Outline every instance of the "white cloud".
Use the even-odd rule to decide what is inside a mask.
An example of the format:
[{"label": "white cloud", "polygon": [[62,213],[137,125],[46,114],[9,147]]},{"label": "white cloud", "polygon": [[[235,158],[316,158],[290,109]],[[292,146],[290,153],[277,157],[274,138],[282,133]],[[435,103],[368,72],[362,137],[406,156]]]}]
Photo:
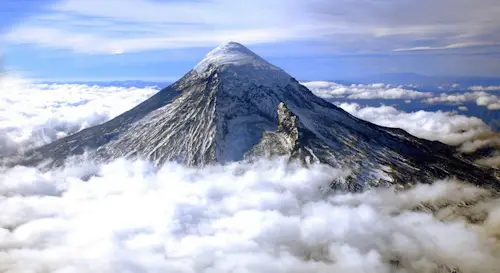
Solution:
[{"label": "white cloud", "polygon": [[422,138],[430,140],[436,140],[451,145],[458,145],[472,141],[478,137],[491,132],[491,128],[484,123],[481,119],[474,117],[468,117],[450,112],[434,112],[420,111],[409,113],[402,111],[390,106],[370,107],[362,107],[356,103],[340,103],[338,106],[355,116],[364,120],[383,126],[403,129],[413,135]]},{"label": "white cloud", "polygon": [[234,31],[217,31],[211,30],[195,31],[195,36],[190,29],[183,30],[179,29],[177,31],[186,33],[171,37],[166,37],[160,33],[145,37],[116,38],[108,36],[104,34],[86,33],[73,33],[69,30],[45,28],[43,27],[33,27],[31,28],[21,28],[7,35],[5,39],[22,43],[30,43],[34,42],[41,46],[62,49],[69,49],[79,53],[102,54],[121,54],[133,52],[164,49],[174,49],[188,47],[202,47],[213,46],[230,41],[237,41],[243,43],[256,44],[270,41],[273,39],[288,39],[285,31],[270,29],[257,29]]},{"label": "white cloud", "polygon": [[65,0],[52,5],[52,12],[35,18],[5,34],[4,40],[13,43],[32,43],[46,47],[68,49],[81,53],[108,54],[124,53],[162,49],[171,49],[189,47],[209,47],[232,40],[250,44],[298,39],[298,34],[305,34],[305,29],[310,29],[302,24],[292,28],[288,27],[291,22],[288,14],[298,14],[302,4],[288,5],[286,1],[256,1],[250,5],[249,2],[220,0],[214,1],[185,1],[163,2],[144,0],[119,0],[97,1]]},{"label": "white cloud", "polygon": [[500,85],[498,86],[473,86],[469,88],[470,90],[475,91],[500,91]]},{"label": "white cloud", "polygon": [[344,85],[333,82],[315,81],[313,82],[303,82],[302,84],[312,91],[316,95],[327,99],[332,98],[363,99],[410,99],[427,98],[432,97],[432,94],[427,92],[422,92],[406,89],[401,86],[392,86],[388,84],[379,83],[371,84],[358,84]]},{"label": "white cloud", "polygon": [[487,157],[476,160],[476,163],[480,165],[486,166],[493,167],[497,168],[500,167],[500,156],[496,155],[495,156]]},{"label": "white cloud", "polygon": [[[472,3],[468,0],[422,1],[407,1],[394,3],[390,5],[380,2],[360,0],[353,1],[347,0],[332,1],[326,0],[309,1],[293,0],[254,1],[230,0],[197,1],[111,0],[106,1],[90,0],[64,0],[55,2],[46,13],[24,20],[24,24],[11,29],[4,39],[7,43],[26,43],[55,48],[69,49],[81,53],[105,54],[185,47],[213,46],[222,42],[233,40],[249,44],[296,40],[319,40],[334,45],[337,52],[384,52],[410,50],[453,49],[477,46],[490,46],[499,44],[497,14],[500,8],[496,0],[483,0]],[[416,47],[424,39],[430,43]],[[416,13],[424,16],[412,16]]]},{"label": "white cloud", "polygon": [[490,133],[485,133],[478,136],[477,138],[464,143],[462,145],[460,148],[460,151],[466,153],[471,153],[483,148],[487,148],[487,147],[499,149],[500,147],[500,134],[495,132],[488,132]]},{"label": "white cloud", "polygon": [[[437,272],[446,268],[469,272],[491,272],[500,267],[498,259],[500,220],[499,202],[482,189],[452,181],[442,181],[432,185],[421,185],[409,191],[373,190],[360,194],[333,193],[329,190],[332,182],[343,183],[350,171],[336,169],[323,165],[313,165],[306,168],[278,159],[193,169],[170,163],[158,168],[146,162],[119,159],[110,163],[102,164],[81,160],[70,162],[63,168],[44,171],[20,166],[0,171],[0,272],[9,272],[208,272]],[[31,132],[43,127],[53,135],[71,133],[54,125],[49,120],[74,126],[75,130],[103,121],[131,107],[156,91],[152,88],[141,89],[76,85],[49,85],[33,84],[11,78],[3,83],[0,102],[11,111],[0,111],[2,130],[8,129],[26,136],[21,140],[34,145],[41,140]],[[430,133],[446,135],[447,141],[460,141],[487,129],[480,120],[446,113],[418,112],[412,115],[389,108],[367,109],[363,116],[387,121],[391,118],[404,125],[403,120]],[[344,104],[344,108],[360,114],[363,110],[355,104]],[[466,220],[482,216],[482,220],[471,224]],[[463,208],[462,203],[471,205]]]},{"label": "white cloud", "polygon": [[418,51],[439,50],[456,49],[472,47],[485,46],[496,46],[500,45],[500,42],[467,42],[465,43],[461,43],[451,44],[443,46],[425,46],[406,48],[402,48],[394,49],[393,51],[397,52],[412,51]]},{"label": "white cloud", "polygon": [[82,84],[35,84],[19,78],[6,77],[0,80],[0,155],[18,152],[27,149],[45,144],[88,127],[102,123],[130,109],[156,92],[157,88],[133,88],[90,86]]},{"label": "white cloud", "polygon": [[[390,189],[354,194],[337,194],[327,191],[333,178],[342,181],[345,172],[317,164],[307,168],[287,164],[287,160],[264,161],[253,163],[237,163],[222,167],[214,166],[201,169],[190,169],[174,164],[167,164],[159,169],[140,161],[118,160],[101,166],[86,162],[43,173],[35,169],[18,167],[0,174],[0,271],[9,272],[301,272],[439,272],[446,268],[454,268],[462,272],[491,272],[500,266],[495,252],[499,245],[497,236],[500,220],[498,207],[484,190],[450,181],[439,182],[431,186],[423,185],[407,192],[396,192]],[[474,224],[467,224],[465,220],[471,209],[486,218]],[[479,205],[466,208],[458,206],[463,202]]]},{"label": "white cloud", "polygon": [[500,97],[486,92],[474,92],[453,94],[441,93],[439,97],[433,97],[426,100],[427,103],[438,103],[442,102],[451,103],[457,103],[474,102],[480,106],[485,106],[491,110],[500,110]]}]

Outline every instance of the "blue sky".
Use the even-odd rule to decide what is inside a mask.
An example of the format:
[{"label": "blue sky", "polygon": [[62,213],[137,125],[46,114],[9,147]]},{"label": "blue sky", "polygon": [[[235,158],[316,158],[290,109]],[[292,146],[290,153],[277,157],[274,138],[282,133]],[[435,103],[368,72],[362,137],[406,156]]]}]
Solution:
[{"label": "blue sky", "polygon": [[371,74],[409,72],[430,75],[455,75],[500,76],[500,2],[496,0],[407,0],[399,1],[377,0],[253,0],[59,0],[0,0],[0,37],[4,63],[7,70],[29,78],[48,80],[125,80],[134,79],[171,81],[183,75],[214,47],[223,42],[236,41],[244,44],[257,53],[301,80],[322,80],[360,77]]}]

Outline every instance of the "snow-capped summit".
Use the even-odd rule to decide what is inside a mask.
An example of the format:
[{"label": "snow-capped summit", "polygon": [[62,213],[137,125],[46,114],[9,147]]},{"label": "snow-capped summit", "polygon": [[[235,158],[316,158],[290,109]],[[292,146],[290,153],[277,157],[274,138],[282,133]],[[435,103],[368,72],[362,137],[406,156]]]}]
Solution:
[{"label": "snow-capped summit", "polygon": [[282,70],[272,65],[242,45],[232,42],[218,47],[207,55],[197,66],[178,81],[127,112],[103,124],[92,127],[21,155],[21,159],[7,159],[8,164],[36,165],[50,158],[52,165],[62,165],[68,157],[86,152],[95,159],[106,160],[122,157],[147,159],[159,164],[169,161],[175,161],[192,166],[201,166],[214,163],[223,163],[263,156],[277,155],[300,159],[306,163],[316,161],[338,167],[346,167],[352,171],[348,188],[353,189],[383,183],[397,183],[405,185],[421,182],[431,182],[438,178],[454,176],[460,179],[482,185],[486,184],[498,187],[492,170],[476,166],[466,159],[456,156],[453,148],[438,142],[432,142],[416,138],[402,130],[382,127],[357,119],[341,109],[318,97]]},{"label": "snow-capped summit", "polygon": [[202,73],[206,71],[210,65],[217,67],[228,65],[250,65],[258,67],[267,67],[269,66],[273,68],[278,69],[244,46],[238,43],[234,42],[230,42],[228,43],[222,44],[207,54],[205,58],[197,64],[194,70],[198,72],[198,73]]},{"label": "snow-capped summit", "polygon": [[206,57],[195,66],[194,71],[200,74],[210,72],[211,69],[215,69],[228,70],[228,73],[231,73],[243,80],[244,77],[246,81],[258,81],[263,85],[271,85],[275,84],[280,85],[286,85],[289,81],[291,77],[283,70],[271,64],[241,44],[234,42],[228,42],[217,47],[206,55]]}]

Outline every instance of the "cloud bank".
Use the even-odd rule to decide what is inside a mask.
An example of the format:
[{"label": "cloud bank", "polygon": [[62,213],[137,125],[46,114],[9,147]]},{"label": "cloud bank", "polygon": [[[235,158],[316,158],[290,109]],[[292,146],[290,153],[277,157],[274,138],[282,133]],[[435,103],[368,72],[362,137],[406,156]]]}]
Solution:
[{"label": "cloud bank", "polygon": [[500,86],[473,86],[469,88],[469,89],[473,91],[500,91]]},{"label": "cloud bank", "polygon": [[369,84],[354,84],[346,85],[333,82],[321,81],[315,81],[311,82],[303,82],[301,83],[318,96],[327,99],[399,99],[409,103],[413,100],[422,100],[427,103],[431,104],[440,103],[449,103],[460,104],[468,102],[474,102],[478,105],[487,107],[490,110],[500,110],[500,97],[496,95],[486,92],[498,90],[498,86],[475,86],[468,88],[475,92],[455,93],[443,93],[436,95],[430,92],[425,92],[408,89],[403,86],[395,86],[388,84],[381,83]]},{"label": "cloud bank", "polygon": [[156,92],[157,87],[141,88],[135,88],[90,86],[83,84],[36,84],[19,78],[5,77],[0,80],[0,156],[20,152],[26,149],[37,147],[81,130],[104,122],[130,109]]},{"label": "cloud bank", "polygon": [[[195,169],[171,163],[156,167],[147,162],[121,159],[106,164],[83,160],[68,161],[65,167],[44,171],[20,166],[0,171],[0,272],[176,272],[182,273],[249,272],[409,272],[495,272],[500,266],[500,200],[484,190],[455,181],[439,181],[432,185],[419,185],[410,190],[376,189],[359,194],[332,192],[330,183],[344,183],[350,171],[317,164],[307,167],[288,163],[284,157],[250,163],[239,163]],[[16,145],[37,145],[52,136],[56,138],[82,128],[108,119],[126,110],[157,91],[154,87],[145,89],[53,84],[34,84],[19,80],[11,79],[2,83],[8,90],[0,101],[11,110],[0,112],[2,128]],[[343,108],[362,118],[401,127],[427,138],[438,137],[443,141],[457,144],[489,131],[488,127],[478,119],[441,112],[403,113],[391,107],[363,108],[356,104],[341,104]],[[38,128],[45,128],[50,134],[44,138],[35,133]],[[51,124],[68,124],[61,127]]]},{"label": "cloud bank", "polygon": [[[0,174],[0,272],[275,272],[457,272],[493,272],[498,269],[500,213],[498,201],[483,190],[451,181],[442,181],[430,186],[419,186],[409,191],[397,192],[391,189],[369,191],[361,194],[345,194],[328,191],[331,181],[342,182],[348,171],[315,164],[307,168],[288,164],[285,159],[252,163],[237,163],[226,166],[213,166],[202,169],[190,169],[172,163],[157,169],[146,162],[121,160],[102,165],[85,162],[46,172],[20,166]],[[462,208],[458,205],[466,201],[470,207]]]},{"label": "cloud bank", "polygon": [[317,96],[327,99],[335,98],[358,99],[419,99],[432,97],[432,93],[426,92],[422,92],[406,89],[401,86],[392,86],[388,84],[379,83],[371,84],[358,84],[344,85],[333,82],[317,81],[312,82],[303,82],[302,84],[312,91]]},{"label": "cloud bank", "polygon": [[454,94],[441,93],[440,96],[426,99],[426,103],[454,103],[459,104],[467,102],[474,102],[478,105],[487,107],[490,110],[500,110],[500,97],[483,91],[479,91],[477,92],[473,92]]},{"label": "cloud bank", "polygon": [[478,118],[465,116],[450,112],[444,112],[440,111],[436,112],[419,111],[411,113],[401,111],[391,106],[369,107],[363,107],[357,103],[338,103],[337,105],[354,116],[379,125],[394,128],[401,128],[413,135],[424,139],[441,141],[446,144],[453,145],[458,145],[470,142],[485,134],[491,133],[491,128]]}]

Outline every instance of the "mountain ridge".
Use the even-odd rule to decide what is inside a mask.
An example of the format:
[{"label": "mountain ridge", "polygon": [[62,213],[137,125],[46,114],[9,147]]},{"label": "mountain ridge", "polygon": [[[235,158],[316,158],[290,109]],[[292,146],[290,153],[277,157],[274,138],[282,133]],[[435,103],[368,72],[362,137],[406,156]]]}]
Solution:
[{"label": "mountain ridge", "polygon": [[132,109],[105,123],[85,130],[28,152],[16,159],[11,159],[9,164],[38,165],[50,158],[48,166],[61,166],[67,158],[88,151],[91,158],[104,161],[122,157],[147,159],[159,165],[169,161],[175,161],[190,166],[201,166],[217,163],[223,164],[265,154],[287,156],[310,162],[316,161],[336,167],[347,167],[353,171],[351,189],[361,189],[367,186],[386,184],[412,185],[419,182],[430,183],[435,180],[451,176],[480,185],[498,188],[497,178],[492,170],[477,166],[456,154],[452,148],[441,143],[418,139],[402,130],[381,127],[356,118],[332,104],[316,96],[287,73],[264,60],[242,45],[232,42],[218,47],[182,78]]}]

